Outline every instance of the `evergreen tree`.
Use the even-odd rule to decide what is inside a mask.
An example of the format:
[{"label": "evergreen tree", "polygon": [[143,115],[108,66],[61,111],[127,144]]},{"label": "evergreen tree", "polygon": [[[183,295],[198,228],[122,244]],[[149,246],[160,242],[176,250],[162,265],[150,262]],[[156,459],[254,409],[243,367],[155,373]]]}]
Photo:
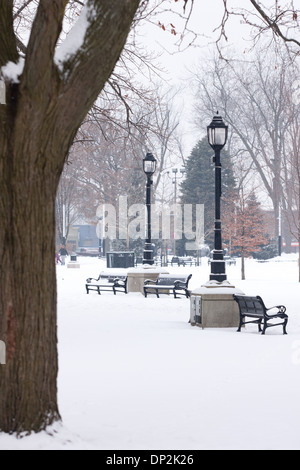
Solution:
[{"label": "evergreen tree", "polygon": [[[204,204],[204,233],[206,242],[213,246],[214,234],[214,221],[215,215],[214,211],[215,203],[215,166],[213,160],[214,152],[208,143],[206,136],[196,144],[186,162],[186,177],[181,186],[182,197],[181,200],[183,204]],[[227,151],[222,150],[221,161],[223,167],[222,172],[222,191],[223,199],[226,199],[226,195],[234,189],[235,185],[235,181],[233,175],[231,159]]]}]

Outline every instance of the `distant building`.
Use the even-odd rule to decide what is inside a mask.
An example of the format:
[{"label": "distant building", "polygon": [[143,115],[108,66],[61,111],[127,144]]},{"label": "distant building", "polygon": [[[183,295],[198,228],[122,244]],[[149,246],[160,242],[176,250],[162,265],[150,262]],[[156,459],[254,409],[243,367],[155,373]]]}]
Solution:
[{"label": "distant building", "polygon": [[68,245],[72,245],[72,250],[78,253],[82,252],[82,254],[86,253],[93,254],[99,254],[99,239],[96,233],[96,225],[75,225],[70,228],[68,237],[67,242]]}]

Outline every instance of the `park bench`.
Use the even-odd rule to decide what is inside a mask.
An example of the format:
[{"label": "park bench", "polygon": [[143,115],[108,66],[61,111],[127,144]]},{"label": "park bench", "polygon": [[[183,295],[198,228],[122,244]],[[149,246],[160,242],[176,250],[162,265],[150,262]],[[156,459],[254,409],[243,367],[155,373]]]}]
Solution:
[{"label": "park bench", "polygon": [[192,276],[192,274],[186,277],[178,276],[174,275],[160,274],[156,281],[150,280],[144,280],[144,294],[146,298],[148,294],[155,294],[159,299],[159,294],[170,294],[171,291],[176,299],[178,296],[183,295],[188,298],[190,295],[188,288],[189,281]]},{"label": "park bench", "polygon": [[[288,315],[284,312],[286,312],[286,307],[282,305],[277,306],[269,308],[266,307],[261,297],[257,296],[233,295],[235,301],[238,303],[240,315],[240,324],[238,329],[238,333],[245,324],[252,323],[258,324],[259,331],[264,335],[267,329],[268,328],[276,326],[283,326],[283,333],[287,334],[286,328],[288,321]],[[277,312],[274,314],[269,314],[268,312],[273,309],[277,309]],[[276,320],[276,319],[280,319],[283,321],[278,323],[273,323],[272,320]],[[244,321],[247,317],[252,319],[248,321]]]},{"label": "park bench", "polygon": [[231,258],[230,256],[225,255],[224,258],[225,263],[230,266],[233,265],[235,266],[236,264],[236,260],[235,258]]},{"label": "park bench", "polygon": [[197,264],[197,260],[192,258],[193,257],[181,257],[175,256],[177,257],[172,257],[171,262],[171,266],[174,266],[175,264],[178,266],[184,266],[182,267],[188,266],[192,266]]},{"label": "park bench", "polygon": [[115,296],[117,292],[122,292],[127,294],[127,278],[128,280],[127,274],[115,274],[101,273],[98,278],[88,278],[86,281],[86,290],[88,295],[90,291],[96,291],[100,296],[102,291],[112,291]]}]

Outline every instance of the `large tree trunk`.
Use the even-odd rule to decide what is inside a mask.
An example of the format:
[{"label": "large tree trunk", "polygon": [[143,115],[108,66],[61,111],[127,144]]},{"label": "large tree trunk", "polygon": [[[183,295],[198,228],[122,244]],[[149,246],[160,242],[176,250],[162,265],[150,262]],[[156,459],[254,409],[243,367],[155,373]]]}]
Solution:
[{"label": "large tree trunk", "polygon": [[[1,285],[0,298],[1,311],[5,313],[2,319],[2,329],[7,350],[7,364],[0,369],[1,394],[0,405],[0,429],[7,432],[39,431],[59,418],[57,403],[56,377],[58,369],[56,323],[56,284],[55,261],[54,224],[55,182],[49,178],[41,178],[38,172],[15,182],[10,186],[13,193],[13,207],[8,199],[6,207],[2,207],[6,215],[6,222],[0,226],[1,253],[0,258],[1,262],[0,281]],[[1,213],[1,221],[5,219]],[[21,167],[18,172],[21,177]],[[26,187],[26,197],[23,196]]]},{"label": "large tree trunk", "polygon": [[[59,418],[56,381],[58,369],[56,320],[55,226],[55,199],[60,171],[63,165],[64,157],[60,156],[60,165],[56,162],[56,171],[49,162],[58,161],[60,143],[47,137],[53,126],[49,121],[44,125],[37,111],[30,116],[32,108],[22,89],[14,85],[8,88],[8,98],[17,104],[11,106],[2,107],[2,113],[6,113],[5,119],[1,120],[4,130],[2,134],[1,147],[0,244],[0,328],[1,338],[6,344],[6,365],[0,367],[0,430],[7,432],[22,432],[39,431]],[[19,123],[19,116],[28,115],[26,124]],[[22,113],[15,112],[18,103],[23,103]],[[39,108],[44,112],[44,105]]]},{"label": "large tree trunk", "polygon": [[[87,0],[88,13],[86,17],[88,25],[82,46],[64,61],[60,70],[53,60],[56,45],[61,29],[67,0],[44,0],[39,2],[39,7],[33,23],[27,48],[24,68],[17,81],[6,76],[6,104],[0,104],[0,339],[5,341],[7,349],[7,364],[0,366],[0,431],[12,433],[39,431],[60,418],[57,403],[57,362],[55,243],[55,198],[60,176],[72,141],[83,119],[107,81],[117,61],[125,43],[139,0]],[[13,29],[12,0],[0,1],[0,68],[9,62],[18,62],[18,57]]]}]

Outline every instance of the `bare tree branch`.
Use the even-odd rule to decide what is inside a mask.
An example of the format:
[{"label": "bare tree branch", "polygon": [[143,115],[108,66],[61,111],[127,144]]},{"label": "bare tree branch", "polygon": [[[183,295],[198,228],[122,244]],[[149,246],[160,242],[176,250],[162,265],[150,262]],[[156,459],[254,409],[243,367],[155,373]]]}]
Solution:
[{"label": "bare tree branch", "polygon": [[[300,41],[294,38],[288,38],[282,31],[278,23],[279,23],[283,16],[286,12],[282,13],[278,16],[277,16],[273,19],[269,16],[267,14],[263,9],[258,3],[256,0],[250,0],[250,1],[254,7],[258,12],[264,21],[267,26],[273,31],[276,36],[281,38],[284,42],[289,43],[293,43],[300,47]],[[296,21],[298,15],[297,14],[295,10],[293,13],[293,17]]]},{"label": "bare tree branch", "polygon": [[28,5],[34,1],[35,0],[29,0],[25,1],[23,5],[14,13],[13,17],[14,21],[17,17],[19,17],[22,12]]},{"label": "bare tree branch", "polygon": [[8,62],[11,61],[17,62],[18,56],[16,45],[16,39],[13,28],[13,0],[8,0],[0,2],[0,15],[1,19],[0,36],[0,68]]}]

